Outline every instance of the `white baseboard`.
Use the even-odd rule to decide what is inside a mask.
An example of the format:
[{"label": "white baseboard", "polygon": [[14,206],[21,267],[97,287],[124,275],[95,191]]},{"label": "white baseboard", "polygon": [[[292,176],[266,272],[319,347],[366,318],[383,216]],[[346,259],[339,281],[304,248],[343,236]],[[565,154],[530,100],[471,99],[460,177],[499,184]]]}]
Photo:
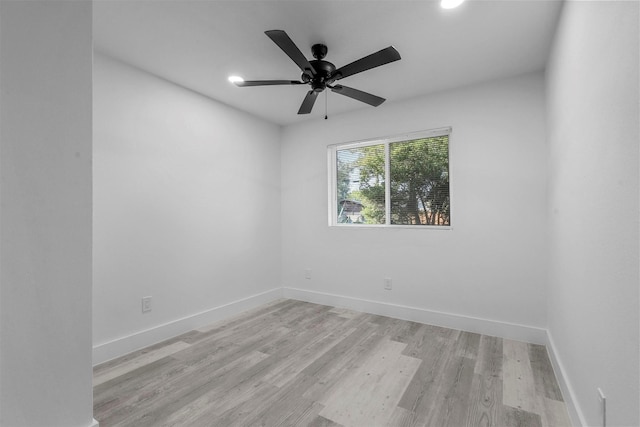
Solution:
[{"label": "white baseboard", "polygon": [[191,330],[203,327],[282,297],[283,293],[282,288],[277,288],[198,313],[145,330],[107,342],[93,346],[93,364],[96,365],[187,332]]},{"label": "white baseboard", "polygon": [[360,299],[338,295],[284,287],[283,297],[293,299],[326,305],[341,307],[363,312],[439,326],[487,335],[544,345],[547,343],[547,334],[545,329],[541,328],[492,320],[435,311],[419,308]]},{"label": "white baseboard", "polygon": [[563,364],[558,355],[551,333],[547,330],[547,341],[546,345],[549,356],[565,402],[567,407],[572,424],[574,427],[587,426],[583,413],[575,397],[575,394],[567,375]]},{"label": "white baseboard", "polygon": [[93,418],[92,423],[89,427],[99,427],[99,422]]}]

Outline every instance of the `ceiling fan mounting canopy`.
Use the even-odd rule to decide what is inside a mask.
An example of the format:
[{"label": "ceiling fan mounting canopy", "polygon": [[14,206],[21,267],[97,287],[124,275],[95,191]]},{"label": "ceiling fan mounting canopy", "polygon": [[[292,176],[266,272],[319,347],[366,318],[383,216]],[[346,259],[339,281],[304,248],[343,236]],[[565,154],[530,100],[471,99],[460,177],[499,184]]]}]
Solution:
[{"label": "ceiling fan mounting canopy", "polygon": [[319,60],[321,60],[327,55],[328,49],[326,45],[322,44],[314,44],[311,48],[312,53],[313,57]]},{"label": "ceiling fan mounting canopy", "polygon": [[324,60],[328,50],[327,46],[323,44],[314,44],[311,49],[314,60],[308,60],[285,32],[281,30],[269,30],[264,33],[296,63],[302,72],[301,81],[283,80],[259,80],[235,82],[237,86],[243,87],[256,86],[310,84],[310,88],[297,114],[307,114],[311,112],[318,94],[328,88],[333,92],[349,97],[376,107],[383,103],[386,99],[359,90],[333,83],[337,80],[401,59],[400,55],[394,47],[390,46],[386,48],[339,68],[330,62]]}]

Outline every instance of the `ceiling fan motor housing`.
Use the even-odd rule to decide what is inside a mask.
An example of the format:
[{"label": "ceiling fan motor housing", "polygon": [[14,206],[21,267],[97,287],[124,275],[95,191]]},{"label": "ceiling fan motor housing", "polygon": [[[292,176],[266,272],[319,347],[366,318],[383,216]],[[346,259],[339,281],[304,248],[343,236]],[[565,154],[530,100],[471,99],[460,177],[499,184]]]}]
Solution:
[{"label": "ceiling fan motor housing", "polygon": [[304,70],[301,76],[301,80],[306,83],[309,83],[314,91],[321,92],[326,88],[327,80],[336,69],[336,67],[332,63],[323,60],[329,50],[325,44],[314,44],[311,49],[315,60],[310,60],[309,62],[316,72],[314,76],[313,71],[306,69]]}]

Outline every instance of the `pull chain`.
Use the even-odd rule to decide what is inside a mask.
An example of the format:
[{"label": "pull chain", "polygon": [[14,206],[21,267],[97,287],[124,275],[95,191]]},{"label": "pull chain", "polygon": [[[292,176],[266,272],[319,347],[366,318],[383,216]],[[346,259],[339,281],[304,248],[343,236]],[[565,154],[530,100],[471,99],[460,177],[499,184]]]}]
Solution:
[{"label": "pull chain", "polygon": [[328,118],[328,112],[327,114],[328,108],[328,92],[329,91],[325,90],[325,120],[329,119]]}]

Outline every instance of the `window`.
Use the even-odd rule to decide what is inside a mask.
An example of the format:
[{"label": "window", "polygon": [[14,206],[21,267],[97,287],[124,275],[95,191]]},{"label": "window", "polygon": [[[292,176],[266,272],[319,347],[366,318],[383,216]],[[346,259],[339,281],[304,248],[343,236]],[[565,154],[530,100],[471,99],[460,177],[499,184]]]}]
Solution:
[{"label": "window", "polygon": [[451,129],[447,128],[372,141],[329,146],[330,176],[330,225],[351,225],[447,227],[451,226],[449,175],[449,136]]}]

